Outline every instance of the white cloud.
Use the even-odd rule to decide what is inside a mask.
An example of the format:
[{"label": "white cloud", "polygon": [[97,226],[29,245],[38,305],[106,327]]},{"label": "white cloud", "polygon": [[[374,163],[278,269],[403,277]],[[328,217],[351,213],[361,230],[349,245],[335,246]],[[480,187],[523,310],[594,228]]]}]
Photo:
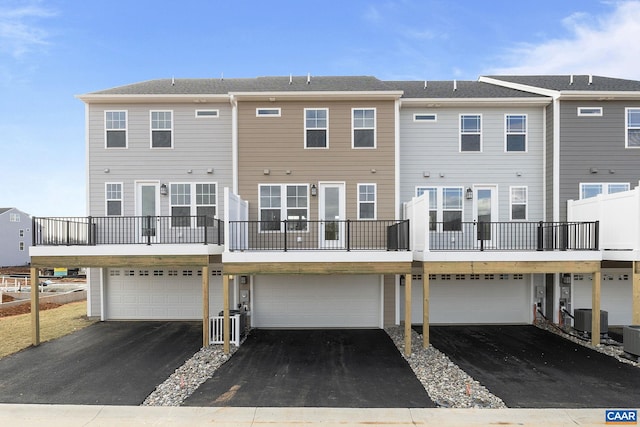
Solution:
[{"label": "white cloud", "polygon": [[39,19],[55,16],[55,13],[50,10],[41,7],[36,3],[18,6],[6,6],[0,7],[0,51],[11,55],[15,57],[20,57],[39,46],[47,45],[49,36],[48,32],[38,25]]},{"label": "white cloud", "polygon": [[486,74],[591,74],[640,80],[640,1],[613,2],[614,10],[610,14],[603,16],[595,16],[583,13],[576,13],[564,19],[562,23],[571,34],[569,38],[549,40],[541,44],[523,44],[509,51],[503,61],[509,65],[492,69]]}]

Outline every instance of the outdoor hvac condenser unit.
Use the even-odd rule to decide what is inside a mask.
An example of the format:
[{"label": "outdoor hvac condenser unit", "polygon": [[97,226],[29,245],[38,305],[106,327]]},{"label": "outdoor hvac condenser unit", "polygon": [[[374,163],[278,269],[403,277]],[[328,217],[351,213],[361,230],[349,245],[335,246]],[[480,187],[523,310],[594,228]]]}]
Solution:
[{"label": "outdoor hvac condenser unit", "polygon": [[625,352],[636,356],[640,357],[640,325],[633,325],[629,326],[625,326],[623,329],[623,348]]},{"label": "outdoor hvac condenser unit", "polygon": [[[579,331],[583,332],[592,333],[592,309],[574,309],[574,328]],[[608,312],[601,309],[600,314],[600,330],[601,334],[608,333]]]}]

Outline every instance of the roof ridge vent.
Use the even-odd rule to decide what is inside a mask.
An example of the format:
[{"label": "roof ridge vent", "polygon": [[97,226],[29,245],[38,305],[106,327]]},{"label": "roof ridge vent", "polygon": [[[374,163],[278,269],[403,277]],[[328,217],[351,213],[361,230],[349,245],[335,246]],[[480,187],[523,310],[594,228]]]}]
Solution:
[{"label": "roof ridge vent", "polygon": [[292,76],[292,74],[290,74],[289,79],[289,85],[292,85],[293,81]]},{"label": "roof ridge vent", "polygon": [[457,91],[457,81],[455,78],[453,81],[453,91]]},{"label": "roof ridge vent", "polygon": [[588,84],[591,85],[593,84],[593,75],[591,74],[589,74],[589,79]]},{"label": "roof ridge vent", "polygon": [[307,76],[307,82],[305,83],[310,84],[311,82],[311,75],[309,72]]},{"label": "roof ridge vent", "polygon": [[572,73],[570,76],[570,80],[569,84],[572,85],[574,84],[574,77]]}]

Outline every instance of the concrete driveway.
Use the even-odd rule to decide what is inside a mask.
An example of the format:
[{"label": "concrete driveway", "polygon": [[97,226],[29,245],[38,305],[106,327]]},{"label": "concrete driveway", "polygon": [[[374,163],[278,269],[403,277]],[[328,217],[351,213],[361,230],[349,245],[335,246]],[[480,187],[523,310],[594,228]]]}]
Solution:
[{"label": "concrete driveway", "polygon": [[219,368],[212,377],[199,388],[184,402],[185,406],[285,407],[407,408],[436,407],[388,335],[382,330],[267,330],[255,329],[230,360]]},{"label": "concrete driveway", "polygon": [[636,408],[640,400],[640,369],[620,362],[611,357],[595,351],[533,326],[430,326],[430,336],[432,345],[444,353],[457,365],[499,397],[511,408]]},{"label": "concrete driveway", "polygon": [[100,322],[66,336],[0,359],[0,403],[85,404],[116,405],[140,405],[148,395],[201,347],[202,339],[202,326],[200,322]]}]

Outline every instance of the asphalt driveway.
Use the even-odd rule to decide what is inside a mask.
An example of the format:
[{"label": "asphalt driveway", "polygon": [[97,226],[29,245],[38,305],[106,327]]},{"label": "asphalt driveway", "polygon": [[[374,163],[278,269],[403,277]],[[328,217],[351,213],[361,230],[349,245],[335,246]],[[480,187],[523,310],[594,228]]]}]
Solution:
[{"label": "asphalt driveway", "polygon": [[557,335],[532,326],[431,326],[430,331],[431,344],[444,353],[457,365],[503,400],[509,408],[636,408],[640,400],[640,369],[620,362],[611,357],[574,343]]},{"label": "asphalt driveway", "polygon": [[0,359],[0,403],[140,405],[148,395],[202,346],[202,322],[99,322],[77,332]]},{"label": "asphalt driveway", "polygon": [[268,330],[254,329],[232,358],[215,372],[214,376],[203,384],[184,402],[185,406],[331,407],[390,408],[436,407],[391,339],[383,330]]}]

